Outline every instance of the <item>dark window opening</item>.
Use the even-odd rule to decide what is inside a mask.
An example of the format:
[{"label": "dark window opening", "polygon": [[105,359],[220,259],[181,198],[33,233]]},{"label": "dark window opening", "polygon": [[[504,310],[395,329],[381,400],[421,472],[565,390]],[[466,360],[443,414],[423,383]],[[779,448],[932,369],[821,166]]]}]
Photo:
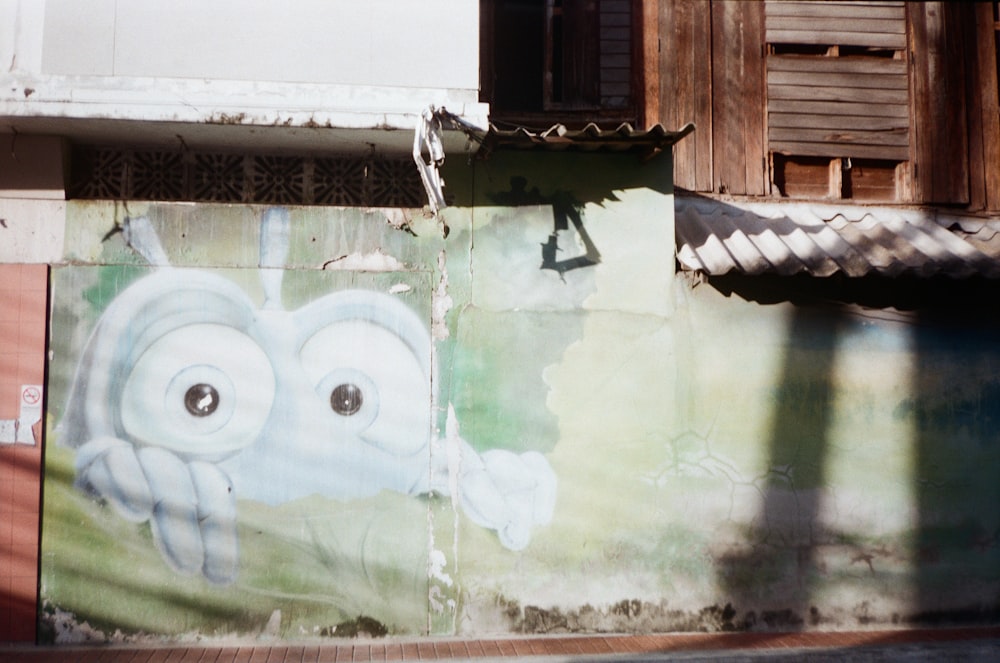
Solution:
[{"label": "dark window opening", "polygon": [[839,46],[839,53],[841,57],[859,56],[890,59],[899,59],[902,55],[900,51],[896,49],[860,46]]},{"label": "dark window opening", "polygon": [[561,10],[561,2],[557,2],[555,7],[551,9],[552,13],[549,23],[550,37],[548,41],[547,56],[551,58],[551,65],[546,73],[551,76],[551,91],[548,96],[551,104],[559,104],[563,102],[563,96],[564,78],[563,73],[565,65],[565,60],[563,56],[563,51],[566,45],[564,41],[563,18]]},{"label": "dark window opening", "polygon": [[542,130],[557,122],[577,129],[590,122],[611,128],[623,122],[637,123],[638,107],[633,79],[639,68],[636,59],[632,0],[481,0],[481,99],[491,105],[492,120],[500,126],[521,125]]},{"label": "dark window opening", "polygon": [[771,54],[778,55],[798,55],[821,56],[828,55],[829,47],[825,45],[803,44],[792,44],[776,43],[769,46]]}]

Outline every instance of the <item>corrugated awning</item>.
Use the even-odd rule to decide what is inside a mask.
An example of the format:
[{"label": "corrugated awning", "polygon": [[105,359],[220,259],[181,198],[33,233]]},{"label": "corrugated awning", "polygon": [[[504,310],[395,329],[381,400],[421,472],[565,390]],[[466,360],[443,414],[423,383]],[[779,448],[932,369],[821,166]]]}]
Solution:
[{"label": "corrugated awning", "polygon": [[491,124],[489,130],[474,137],[481,145],[479,155],[485,157],[498,148],[529,150],[562,151],[567,150],[584,151],[631,152],[647,155],[672,146],[695,129],[694,124],[689,123],[676,131],[670,131],[658,124],[646,130],[636,130],[626,122],[611,130],[602,128],[592,123],[578,130],[572,130],[561,124],[557,124],[544,131],[537,132],[521,127],[508,130],[500,129]]},{"label": "corrugated awning", "polygon": [[940,211],[876,206],[815,204],[811,203],[735,203],[678,194],[675,207],[677,254],[682,270],[718,275],[726,273],[830,276],[838,272],[850,277],[878,274],[888,276],[935,276],[1000,278],[1000,219],[957,215]]}]

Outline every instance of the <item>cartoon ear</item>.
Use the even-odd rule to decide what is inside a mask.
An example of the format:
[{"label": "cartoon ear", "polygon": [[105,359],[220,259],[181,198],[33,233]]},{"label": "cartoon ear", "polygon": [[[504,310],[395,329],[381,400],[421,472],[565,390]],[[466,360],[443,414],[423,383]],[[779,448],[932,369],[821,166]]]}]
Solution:
[{"label": "cartoon ear", "polygon": [[[266,356],[247,333],[255,317],[251,301],[235,284],[209,273],[166,269],[134,282],[111,303],[96,326],[78,366],[65,415],[60,426],[64,443],[77,448],[96,436],[108,436],[139,444],[159,446],[186,454],[217,456],[251,442],[255,417],[235,416],[239,407],[266,419],[273,396],[274,377]],[[239,442],[216,434],[223,430],[222,419],[244,422]],[[236,399],[237,385],[252,385],[259,397],[251,404]]]},{"label": "cartoon ear", "polygon": [[425,449],[430,435],[431,417],[431,340],[424,322],[405,304],[392,296],[372,291],[340,291],[315,301],[295,313],[300,332],[299,359],[323,406],[334,414],[333,421],[343,431],[360,435],[366,442],[398,456],[408,456]]}]

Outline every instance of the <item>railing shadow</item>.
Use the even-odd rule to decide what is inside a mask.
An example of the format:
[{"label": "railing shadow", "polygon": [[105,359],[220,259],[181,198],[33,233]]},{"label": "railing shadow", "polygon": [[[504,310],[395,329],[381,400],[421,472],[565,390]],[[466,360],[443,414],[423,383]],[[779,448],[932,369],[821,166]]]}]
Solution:
[{"label": "railing shadow", "polygon": [[[910,350],[899,358],[911,364],[909,393],[900,397],[891,415],[899,429],[907,425],[912,432],[897,450],[908,459],[910,476],[886,476],[886,480],[910,482],[911,515],[899,514],[902,530],[891,533],[896,542],[896,562],[908,586],[893,589],[898,598],[908,596],[890,622],[885,614],[871,617],[876,621],[839,625],[866,628],[881,622],[886,627],[968,626],[1000,623],[1000,482],[996,481],[1000,459],[1000,313],[995,309],[1000,283],[989,279],[846,279],[724,277],[708,279],[719,291],[763,304],[794,303],[784,342],[787,346],[775,393],[760,512],[740,553],[716,559],[720,591],[737,606],[761,604],[755,590],[780,598],[781,609],[770,613],[771,620],[745,620],[737,627],[790,631],[825,626],[814,605],[823,571],[815,555],[818,545],[835,541],[839,533],[822,529],[821,490],[836,491],[837,485],[826,485],[834,394],[832,376],[838,343],[845,338],[858,305],[873,322],[884,313],[900,324],[890,335]],[[868,499],[879,500],[880,486],[865,488]],[[862,530],[854,533],[865,538],[879,533]]]},{"label": "railing shadow", "polygon": [[837,340],[844,323],[843,313],[836,307],[798,307],[792,310],[786,337],[787,345],[778,382],[773,394],[774,412],[766,453],[766,475],[763,480],[760,512],[747,537],[747,544],[739,553],[727,555],[716,561],[721,593],[736,604],[751,605],[760,603],[755,591],[765,577],[775,578],[771,591],[783,595],[780,603],[745,618],[742,626],[753,629],[760,619],[760,627],[797,630],[818,619],[818,613],[811,603],[816,575],[815,549],[824,540],[824,533],[818,529],[828,447],[828,437],[834,394],[832,375]]}]

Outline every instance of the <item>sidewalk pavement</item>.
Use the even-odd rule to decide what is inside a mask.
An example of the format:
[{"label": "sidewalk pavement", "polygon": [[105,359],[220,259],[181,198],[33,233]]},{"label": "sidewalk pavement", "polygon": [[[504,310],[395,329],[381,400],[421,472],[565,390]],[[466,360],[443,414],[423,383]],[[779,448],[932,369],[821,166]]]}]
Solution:
[{"label": "sidewalk pavement", "polygon": [[939,661],[943,660],[1000,661],[1000,627],[809,633],[700,633],[637,635],[574,635],[488,638],[484,639],[388,639],[342,641],[330,644],[257,642],[146,645],[44,646],[0,646],[0,661],[7,663],[44,663],[70,661],[81,663],[329,663],[348,661],[475,660],[479,663],[517,658],[551,663],[565,661],[756,661],[766,660],[795,661]]}]

